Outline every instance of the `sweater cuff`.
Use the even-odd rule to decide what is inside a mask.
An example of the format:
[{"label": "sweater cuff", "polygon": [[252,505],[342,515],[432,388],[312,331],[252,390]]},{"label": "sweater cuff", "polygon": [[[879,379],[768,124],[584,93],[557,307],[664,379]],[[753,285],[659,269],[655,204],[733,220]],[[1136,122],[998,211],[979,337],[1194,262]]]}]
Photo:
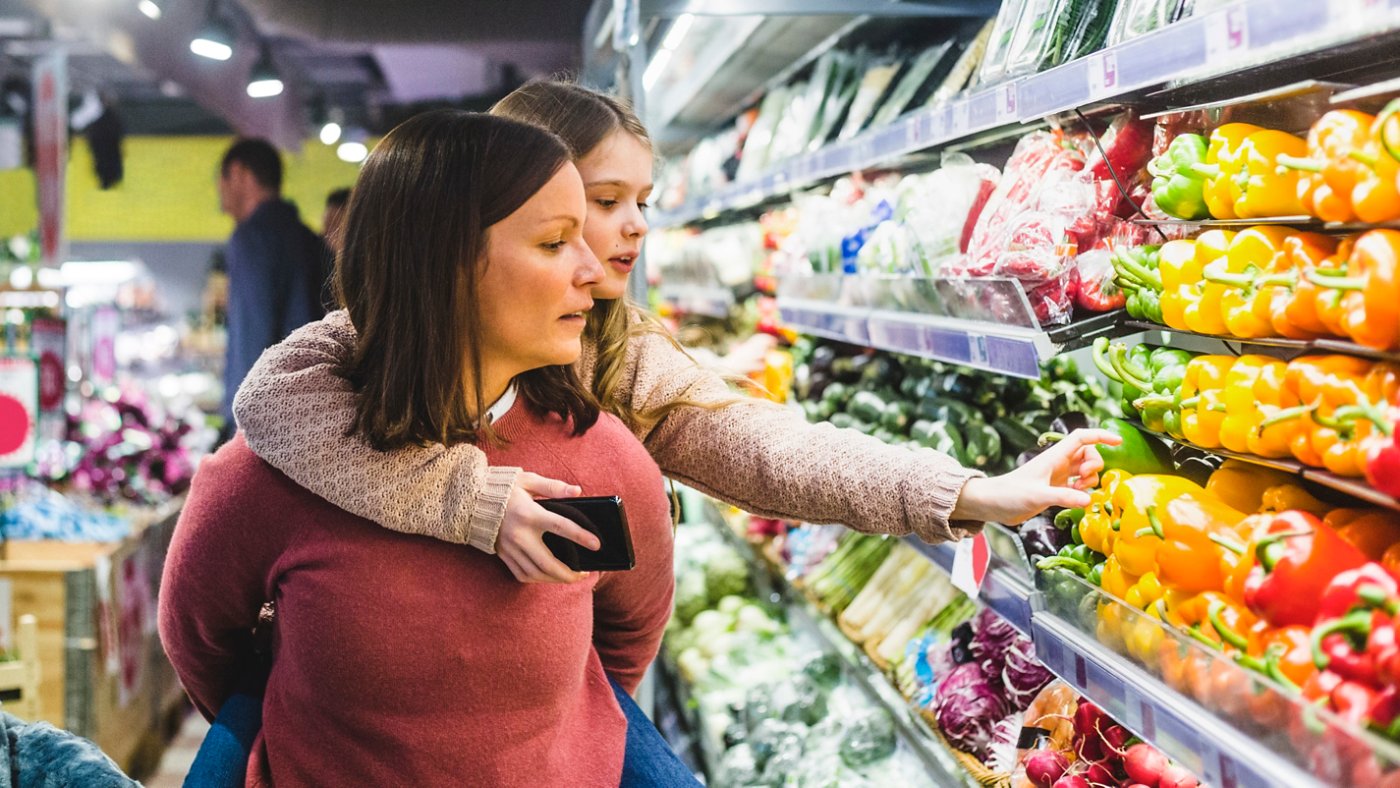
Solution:
[{"label": "sweater cuff", "polygon": [[467,524],[465,542],[469,545],[488,554],[496,553],[496,542],[510,495],[521,469],[513,467],[487,467],[484,483],[477,493],[476,500]]},{"label": "sweater cuff", "polygon": [[907,497],[906,500],[919,501],[920,505],[916,510],[907,512],[912,532],[925,542],[934,543],[958,540],[982,530],[984,524],[973,521],[954,521],[950,519],[964,486],[969,479],[985,477],[984,473],[951,462],[935,471],[933,481],[922,488],[921,495]]}]

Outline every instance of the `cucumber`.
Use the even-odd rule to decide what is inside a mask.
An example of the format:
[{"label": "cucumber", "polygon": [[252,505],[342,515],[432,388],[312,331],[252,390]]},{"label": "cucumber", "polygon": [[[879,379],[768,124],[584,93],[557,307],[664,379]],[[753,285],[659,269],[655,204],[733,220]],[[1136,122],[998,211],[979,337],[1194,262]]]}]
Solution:
[{"label": "cucumber", "polygon": [[966,426],[964,433],[967,459],[972,466],[980,469],[991,466],[999,461],[1002,453],[1001,438],[995,429],[988,425],[979,423]]},{"label": "cucumber", "polygon": [[916,417],[932,420],[945,420],[960,424],[983,421],[983,417],[976,409],[964,402],[945,397],[934,397],[920,402],[915,411]]},{"label": "cucumber", "polygon": [[862,421],[857,419],[851,424],[851,428],[866,435],[871,435],[877,427],[870,423]]},{"label": "cucumber", "polygon": [[940,394],[955,400],[967,403],[976,401],[982,388],[981,381],[976,376],[960,372],[951,372],[942,379]]},{"label": "cucumber", "polygon": [[987,423],[991,423],[998,419],[1006,417],[1009,413],[1006,403],[1000,400],[994,400],[980,406],[980,411]]},{"label": "cucumber", "polygon": [[801,406],[805,417],[807,421],[812,422],[821,421],[820,410],[820,403],[809,401],[803,402]]},{"label": "cucumber", "polygon": [[963,435],[956,427],[945,421],[934,421],[922,420],[915,423],[911,429],[911,437],[921,445],[949,455],[962,464],[966,464]]},{"label": "cucumber", "polygon": [[845,429],[855,427],[856,420],[850,414],[844,413],[835,413],[829,418],[829,422],[836,427]]},{"label": "cucumber", "polygon": [[818,420],[823,421],[830,420],[833,416],[837,414],[837,405],[834,401],[822,400],[817,409]]},{"label": "cucumber", "polygon": [[906,375],[899,385],[899,392],[902,397],[906,399],[916,401],[922,397],[920,390],[920,386],[925,384],[928,379],[927,377],[906,373]]},{"label": "cucumber", "polygon": [[881,416],[881,426],[895,433],[903,433],[909,425],[914,408],[906,402],[900,401],[895,401],[887,404]]},{"label": "cucumber", "polygon": [[859,420],[873,423],[879,421],[887,405],[886,400],[873,392],[859,391],[852,396],[847,406],[847,411]]},{"label": "cucumber", "polygon": [[893,386],[897,384],[902,373],[897,361],[888,356],[882,355],[877,355],[865,367],[861,374],[861,381],[868,387]]},{"label": "cucumber", "polygon": [[825,389],[822,396],[823,402],[829,402],[838,407],[843,406],[850,396],[850,390],[847,385],[839,382],[831,382]]},{"label": "cucumber", "polygon": [[1017,455],[1036,446],[1040,434],[1020,421],[1007,417],[994,420],[992,426],[1002,438],[1004,454]]},{"label": "cucumber", "polygon": [[891,443],[898,439],[898,435],[882,426],[877,428],[870,434],[875,438],[885,443]]}]

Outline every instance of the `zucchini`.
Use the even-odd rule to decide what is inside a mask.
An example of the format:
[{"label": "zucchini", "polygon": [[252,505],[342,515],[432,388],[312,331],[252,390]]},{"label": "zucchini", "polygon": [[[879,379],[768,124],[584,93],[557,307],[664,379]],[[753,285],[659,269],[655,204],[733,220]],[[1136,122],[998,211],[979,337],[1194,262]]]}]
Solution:
[{"label": "zucchini", "polygon": [[840,382],[833,382],[826,386],[823,392],[822,397],[823,402],[829,402],[838,407],[843,406],[850,397],[850,390],[848,386]]},{"label": "zucchini", "polygon": [[983,417],[976,409],[964,402],[944,397],[935,397],[921,402],[915,409],[915,415],[919,418],[934,420],[945,420],[959,424],[963,424],[983,421]]},{"label": "zucchini", "polygon": [[817,409],[818,421],[825,421],[829,420],[838,413],[836,403],[828,400],[822,400],[819,404]]},{"label": "zucchini", "polygon": [[909,403],[901,401],[894,401],[888,403],[880,418],[881,426],[895,433],[904,433],[909,424],[913,413],[913,408]]},{"label": "zucchini", "polygon": [[806,401],[801,404],[805,419],[810,422],[814,422],[822,420],[820,414],[820,403],[811,401]]},{"label": "zucchini", "polygon": [[890,430],[880,425],[870,434],[875,438],[887,444],[895,441],[899,436]]},{"label": "zucchini", "polygon": [[846,410],[859,420],[873,423],[879,421],[886,407],[886,400],[873,392],[865,391],[858,391],[851,397]]},{"label": "zucchini", "polygon": [[911,429],[911,437],[922,446],[947,454],[962,464],[966,464],[963,436],[959,430],[947,421],[936,421],[920,420]]},{"label": "zucchini", "polygon": [[998,399],[982,405],[979,410],[988,424],[1000,418],[1006,417],[1009,413],[1006,403]]},{"label": "zucchini", "polygon": [[896,361],[886,355],[877,355],[866,365],[861,375],[861,381],[869,387],[892,386],[897,383],[902,371]]},{"label": "zucchini", "polygon": [[974,402],[979,395],[981,387],[980,381],[976,376],[960,372],[952,372],[945,376],[941,383],[941,389],[938,393],[952,399],[967,403]]},{"label": "zucchini", "polygon": [[979,423],[965,426],[964,434],[967,459],[972,466],[980,469],[991,466],[999,461],[1002,453],[1001,438],[995,429],[985,424]]},{"label": "zucchini", "polygon": [[855,419],[852,424],[851,428],[866,435],[871,435],[877,427],[873,424]]},{"label": "zucchini", "polygon": [[902,397],[907,399],[916,401],[922,398],[920,391],[920,387],[926,385],[928,378],[923,376],[919,376],[908,372],[899,385],[899,392]]},{"label": "zucchini", "polygon": [[1037,445],[1039,433],[1025,424],[1012,418],[1005,417],[994,420],[992,426],[1002,438],[1004,454],[1017,455]]}]

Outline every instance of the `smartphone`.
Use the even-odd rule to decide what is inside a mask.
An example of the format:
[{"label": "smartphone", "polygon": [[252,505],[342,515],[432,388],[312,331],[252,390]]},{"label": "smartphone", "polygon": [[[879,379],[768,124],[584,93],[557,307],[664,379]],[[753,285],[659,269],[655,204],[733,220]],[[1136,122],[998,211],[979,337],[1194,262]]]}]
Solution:
[{"label": "smartphone", "polygon": [[601,496],[558,499],[545,499],[536,501],[547,510],[571,520],[598,537],[601,545],[598,551],[590,550],[566,538],[547,532],[543,535],[544,543],[559,560],[574,571],[620,571],[633,569],[635,559],[622,498],[615,496]]}]

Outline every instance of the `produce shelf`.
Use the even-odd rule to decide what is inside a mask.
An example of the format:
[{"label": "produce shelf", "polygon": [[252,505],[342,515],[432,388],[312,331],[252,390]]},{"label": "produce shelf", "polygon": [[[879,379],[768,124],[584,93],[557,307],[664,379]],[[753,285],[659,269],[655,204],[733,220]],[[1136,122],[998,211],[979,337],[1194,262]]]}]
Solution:
[{"label": "produce shelf", "polygon": [[789,625],[795,630],[804,631],[813,636],[842,660],[845,674],[853,678],[870,699],[890,712],[900,739],[922,762],[938,785],[977,786],[976,782],[941,744],[926,722],[911,708],[908,702],[870,659],[804,597],[794,592],[785,596]]},{"label": "produce shelf", "polygon": [[1150,87],[1165,85],[1171,90],[1160,98],[1188,100],[1188,86],[1209,90],[1213,80],[1226,76],[1267,81],[1283,74],[1285,64],[1304,70],[1316,68],[1316,53],[1327,49],[1344,56],[1347,50],[1383,47],[1388,36],[1400,29],[1400,0],[1246,0],[1202,16],[1194,17],[1044,72],[966,94],[943,105],[909,114],[886,126],[781,163],[759,178],[732,184],[671,211],[653,213],[650,220],[654,229],[712,220],[729,211],[748,209],[824,180],[858,170],[889,168],[910,154],[962,140],[999,127],[1038,122],[1048,116],[1086,106],[1131,98],[1151,105],[1152,98],[1138,95]]},{"label": "produce shelf", "polygon": [[1133,224],[1144,226],[1170,226],[1197,227],[1202,229],[1217,228],[1225,229],[1246,228],[1257,226],[1285,225],[1296,229],[1335,234],[1347,234],[1360,233],[1376,229],[1400,230],[1400,222],[1369,223],[1359,222],[1324,222],[1310,216],[1300,215],[1249,219],[1207,219],[1201,220],[1155,219],[1140,218],[1131,220]]},{"label": "produce shelf", "polygon": [[[1384,361],[1400,362],[1400,353],[1378,350],[1340,339],[1297,340],[1282,338],[1255,338],[1243,339],[1229,336],[1202,334],[1177,330],[1166,326],[1139,320],[1126,320],[1125,325],[1135,331],[1158,331],[1168,335],[1176,334],[1185,337],[1196,337],[1244,347],[1256,348],[1261,353],[1280,356],[1286,360],[1307,353],[1336,353]],[[1170,335],[1167,340],[1170,344]]]},{"label": "produce shelf", "polygon": [[1033,635],[1037,656],[1047,668],[1130,730],[1214,786],[1233,786],[1237,788],[1264,788],[1270,786],[1309,787],[1323,784],[1257,741],[1163,684],[1160,680],[1127,659],[1115,653],[1055,615],[1039,612],[1034,619]]},{"label": "produce shelf", "polygon": [[1301,478],[1319,485],[1348,495],[1371,504],[1400,512],[1400,501],[1372,488],[1363,480],[1344,477],[1323,470],[1310,467],[1289,459],[1273,459],[1240,453],[1221,448],[1215,449],[1206,448],[1184,440],[1177,439],[1167,434],[1148,430],[1139,422],[1131,421],[1138,429],[1173,443],[1225,458],[1237,460],[1297,475]]},{"label": "produce shelf", "polygon": [[[998,556],[994,556],[981,589],[979,601],[996,612],[1023,633],[1028,635],[1032,634],[1033,603],[1036,593],[1029,583],[1019,575],[1015,569]],[[951,575],[956,547],[953,543],[930,544],[912,535],[904,538],[907,542],[945,572]]]},{"label": "produce shelf", "polygon": [[674,308],[682,313],[700,315],[720,319],[727,318],[735,302],[733,292],[724,287],[696,287],[672,284],[663,284],[657,289],[660,300],[671,303]]},{"label": "produce shelf", "polygon": [[[783,296],[781,288],[777,304],[784,323],[796,331],[833,340],[952,363],[1028,379],[1039,379],[1042,363],[1057,354],[1088,346],[1099,336],[1113,337],[1125,334],[1121,312],[1109,313],[1048,330],[1015,324],[962,318],[937,314],[841,304],[835,302]],[[1000,280],[985,280],[985,286],[992,289]],[[984,285],[977,280],[964,280],[975,287]]]}]

